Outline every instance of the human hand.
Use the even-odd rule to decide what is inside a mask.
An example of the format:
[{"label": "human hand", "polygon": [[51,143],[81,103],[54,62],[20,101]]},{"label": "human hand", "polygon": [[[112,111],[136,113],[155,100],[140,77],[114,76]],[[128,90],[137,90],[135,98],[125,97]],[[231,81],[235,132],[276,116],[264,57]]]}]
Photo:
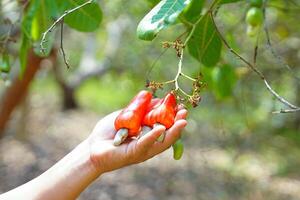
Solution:
[{"label": "human hand", "polygon": [[162,152],[169,148],[176,140],[180,137],[182,129],[186,126],[187,122],[185,119],[187,115],[187,109],[180,108],[177,113],[174,125],[166,131],[166,135],[163,142],[158,142],[156,141],[159,136],[164,133],[165,127],[160,125],[154,128],[148,133],[142,137],[138,139],[127,139],[124,143],[119,146],[114,146],[113,141],[116,131],[114,127],[114,121],[120,112],[121,111],[117,111],[108,115],[99,121],[88,139],[87,138],[90,149],[90,157],[93,164],[100,173],[111,171],[128,165],[135,164],[145,161]]}]

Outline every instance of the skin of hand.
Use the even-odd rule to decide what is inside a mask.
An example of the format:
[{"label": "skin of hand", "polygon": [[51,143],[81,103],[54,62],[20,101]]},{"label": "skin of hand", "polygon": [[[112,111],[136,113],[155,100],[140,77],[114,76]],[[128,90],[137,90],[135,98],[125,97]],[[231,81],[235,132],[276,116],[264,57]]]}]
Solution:
[{"label": "skin of hand", "polygon": [[[111,171],[128,165],[135,164],[145,161],[162,152],[169,148],[176,140],[180,137],[182,129],[187,125],[187,121],[185,119],[187,115],[187,110],[180,107],[178,111],[176,116],[174,125],[170,128],[166,131],[165,128],[164,126],[157,126],[144,136],[138,139],[127,139],[124,143],[119,146],[114,146],[113,143],[114,136],[115,134],[114,123],[112,123],[120,112],[121,111],[117,111],[105,117],[99,121],[89,138],[87,139],[90,147],[91,160],[96,169],[101,173]],[[156,140],[159,136],[165,132],[166,132],[166,139],[162,142],[157,142]]]}]

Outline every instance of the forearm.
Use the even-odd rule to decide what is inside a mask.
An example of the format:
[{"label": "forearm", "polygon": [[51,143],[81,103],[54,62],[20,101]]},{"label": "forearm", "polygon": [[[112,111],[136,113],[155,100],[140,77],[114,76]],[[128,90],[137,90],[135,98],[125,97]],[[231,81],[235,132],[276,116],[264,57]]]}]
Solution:
[{"label": "forearm", "polygon": [[102,173],[95,168],[91,162],[90,157],[89,147],[86,141],[85,141],[80,144],[71,152],[56,164],[38,177],[27,183],[0,196],[0,199],[41,199],[45,200],[50,199],[62,199],[66,200],[70,199],[74,199],[92,182]]}]

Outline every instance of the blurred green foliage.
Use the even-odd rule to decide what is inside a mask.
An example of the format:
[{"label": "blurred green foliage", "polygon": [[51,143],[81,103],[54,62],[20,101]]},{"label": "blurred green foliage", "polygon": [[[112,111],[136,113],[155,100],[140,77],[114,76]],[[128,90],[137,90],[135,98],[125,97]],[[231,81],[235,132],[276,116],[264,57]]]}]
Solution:
[{"label": "blurred green foliage", "polygon": [[[202,101],[197,108],[189,110],[189,124],[187,128],[187,134],[183,136],[184,145],[189,148],[224,149],[230,159],[218,167],[234,176],[245,176],[244,171],[251,171],[246,167],[252,164],[262,167],[267,166],[270,171],[270,176],[299,176],[300,156],[300,120],[299,113],[274,115],[270,112],[286,108],[272,97],[261,80],[253,73],[237,58],[218,42],[211,46],[212,52],[207,55],[210,62],[203,62],[201,58],[197,57],[197,52],[204,50],[196,46],[199,50],[192,56],[185,52],[183,62],[183,72],[195,78],[201,71],[207,86],[202,92]],[[162,31],[151,43],[139,40],[136,36],[136,29],[139,22],[145,15],[159,1],[100,1],[103,14],[102,24],[92,35],[79,33],[66,27],[64,41],[69,60],[72,66],[70,70],[66,69],[60,56],[57,64],[63,71],[65,80],[73,75],[79,67],[86,44],[86,38],[90,36],[95,37],[97,42],[96,59],[102,61],[108,36],[106,31],[107,26],[119,17],[129,19],[130,23],[122,34],[120,45],[114,57],[106,74],[98,78],[92,78],[82,84],[76,91],[75,97],[81,108],[91,110],[101,114],[105,114],[124,107],[133,96],[144,87],[146,79],[165,81],[173,79],[177,71],[178,59],[174,50],[170,49],[166,51],[160,45],[165,41],[172,41],[186,30],[186,25],[178,24]],[[267,44],[267,38],[262,32],[260,36],[257,62],[257,66],[266,76],[276,91],[280,94],[296,104],[300,104],[299,90],[300,86],[299,81],[296,77],[300,77],[299,60],[300,41],[299,36],[299,14],[300,6],[292,4],[288,1],[270,0],[266,13],[270,36],[274,50],[283,59],[278,59]],[[247,25],[245,21],[246,12],[249,7],[249,1],[224,1],[222,3],[237,2],[230,4],[225,4],[218,9],[216,20],[218,26],[231,46],[247,59],[252,61],[254,48],[258,39],[248,37],[246,33]],[[61,98],[62,92],[51,71],[42,68],[41,70],[46,76],[37,76],[31,87],[32,93],[54,98]],[[181,87],[186,91],[191,92],[191,82],[180,79]],[[168,86],[162,90],[158,90],[158,96],[162,96],[172,87]],[[196,32],[201,39],[201,31],[203,27],[199,27]],[[59,45],[59,38],[55,37],[54,45]],[[211,29],[211,22],[207,16],[206,21]],[[185,10],[181,18],[190,13]],[[207,9],[207,2],[201,8]],[[292,69],[287,69],[286,64],[290,65]],[[21,43],[26,46],[28,41]],[[185,153],[188,155],[189,149]]]},{"label": "blurred green foliage", "polygon": [[120,75],[113,73],[107,74],[100,79],[102,80],[92,79],[83,84],[78,90],[76,95],[79,101],[80,105],[101,113],[110,113],[111,111],[119,109],[127,105],[127,104],[136,93],[138,91],[141,89],[141,85],[145,84],[141,79],[137,79],[133,75],[127,72]]}]

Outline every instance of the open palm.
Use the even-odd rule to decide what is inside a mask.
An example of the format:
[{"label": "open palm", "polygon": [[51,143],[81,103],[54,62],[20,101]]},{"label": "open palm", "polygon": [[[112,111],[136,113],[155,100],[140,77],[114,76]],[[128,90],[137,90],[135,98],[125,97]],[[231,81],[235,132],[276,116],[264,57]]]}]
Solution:
[{"label": "open palm", "polygon": [[127,139],[124,143],[119,146],[114,146],[113,141],[116,131],[114,127],[114,121],[120,111],[113,112],[102,119],[98,122],[92,133],[88,139],[90,150],[91,159],[97,169],[103,172],[111,171],[128,165],[142,162],[164,151],[170,147],[180,136],[182,130],[186,125],[187,123],[185,119],[187,115],[187,110],[181,108],[177,113],[174,125],[166,131],[166,136],[163,142],[157,142],[156,140],[165,130],[165,126],[157,126],[144,136],[138,139]]}]

